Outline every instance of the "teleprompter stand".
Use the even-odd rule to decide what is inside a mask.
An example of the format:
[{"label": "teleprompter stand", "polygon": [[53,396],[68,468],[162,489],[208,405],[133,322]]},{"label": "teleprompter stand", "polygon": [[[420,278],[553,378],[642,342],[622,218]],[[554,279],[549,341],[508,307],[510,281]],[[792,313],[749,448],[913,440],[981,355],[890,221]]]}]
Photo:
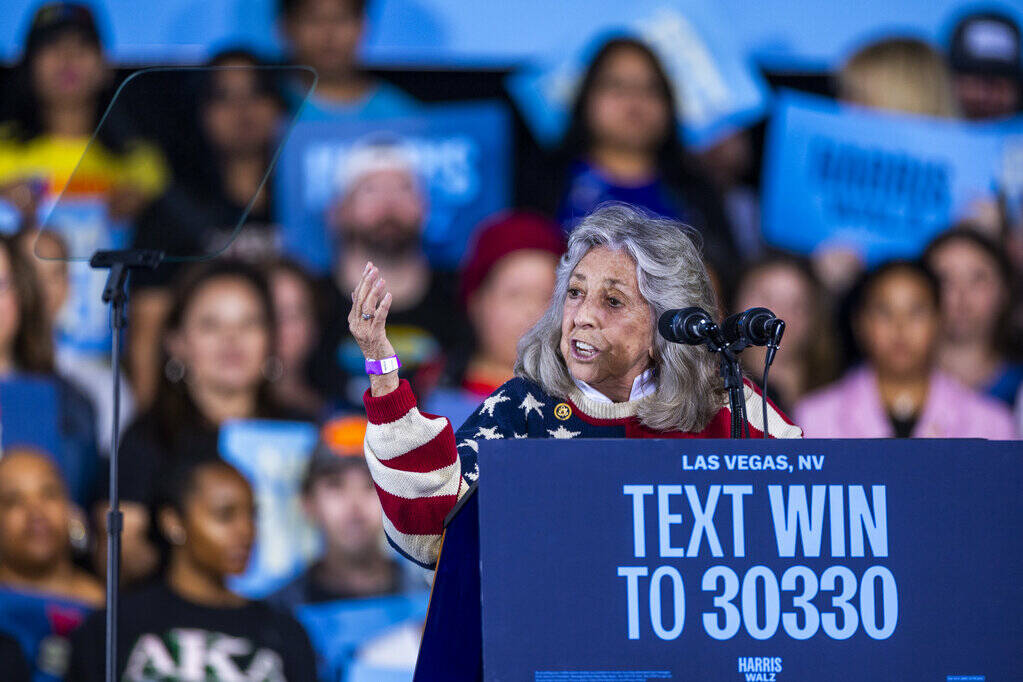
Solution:
[{"label": "teleprompter stand", "polygon": [[109,509],[107,515],[106,631],[105,682],[116,682],[119,579],[120,559],[121,551],[122,515],[119,506],[118,462],[119,458],[120,394],[119,370],[121,359],[121,334],[126,324],[128,297],[127,285],[130,272],[136,269],[155,269],[163,259],[163,252],[143,249],[99,250],[90,258],[90,266],[95,269],[108,269],[109,273],[102,295],[103,302],[111,305],[112,346],[111,350],[112,388],[113,407],[111,445],[109,456]]}]

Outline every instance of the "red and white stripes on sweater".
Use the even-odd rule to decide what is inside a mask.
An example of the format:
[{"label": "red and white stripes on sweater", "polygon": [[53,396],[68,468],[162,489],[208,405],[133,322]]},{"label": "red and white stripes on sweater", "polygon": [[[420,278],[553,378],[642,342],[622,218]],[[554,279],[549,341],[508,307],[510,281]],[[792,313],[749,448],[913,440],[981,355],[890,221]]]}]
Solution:
[{"label": "red and white stripes on sweater", "polygon": [[422,414],[418,409],[408,381],[402,380],[398,389],[382,397],[365,397],[368,421],[365,442],[365,455],[383,508],[385,532],[392,544],[420,565],[431,566],[436,563],[445,517],[468,488],[463,479],[452,427],[446,418]]},{"label": "red and white stripes on sweater", "polygon": [[[447,419],[419,412],[411,386],[403,379],[396,390],[381,397],[364,396],[368,420],[364,451],[383,507],[385,530],[390,541],[404,556],[423,566],[433,567],[437,560],[445,517],[479,475],[477,456],[487,440],[510,438],[721,438],[729,436],[730,412],[724,406],[701,432],[656,432],[642,425],[635,416],[640,400],[623,403],[597,403],[576,390],[565,399],[548,395],[537,385],[519,377],[504,384],[482,403],[456,434]],[[801,437],[801,430],[768,401],[768,418],[771,436],[786,438]],[[748,419],[753,437],[762,435],[762,397],[753,387],[746,386]]]}]

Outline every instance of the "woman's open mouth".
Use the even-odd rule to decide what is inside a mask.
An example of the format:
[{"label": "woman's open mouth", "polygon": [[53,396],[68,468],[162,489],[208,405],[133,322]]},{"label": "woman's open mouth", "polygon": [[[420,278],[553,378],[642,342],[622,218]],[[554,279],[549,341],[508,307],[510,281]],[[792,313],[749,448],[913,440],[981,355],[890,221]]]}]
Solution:
[{"label": "woman's open mouth", "polygon": [[569,345],[571,354],[575,360],[585,362],[593,359],[600,352],[595,346],[579,340],[571,340]]}]

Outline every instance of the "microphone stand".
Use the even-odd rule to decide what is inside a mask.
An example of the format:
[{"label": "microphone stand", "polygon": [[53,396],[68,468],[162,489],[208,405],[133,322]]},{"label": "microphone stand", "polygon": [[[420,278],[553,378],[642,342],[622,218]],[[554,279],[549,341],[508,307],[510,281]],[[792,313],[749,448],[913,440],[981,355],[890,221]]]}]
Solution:
[{"label": "microphone stand", "polygon": [[744,427],[748,429],[746,418],[745,386],[743,381],[741,366],[737,354],[748,345],[740,339],[730,344],[725,341],[717,325],[712,323],[706,327],[706,346],[712,352],[719,354],[720,372],[724,385],[728,392],[731,419],[730,430],[730,439],[744,438]]},{"label": "microphone stand", "polygon": [[748,428],[746,418],[746,410],[745,391],[739,359],[730,348],[724,348],[720,353],[721,376],[724,380],[724,384],[728,392],[731,417],[731,423],[730,438],[744,438],[743,427]]},{"label": "microphone stand", "polygon": [[103,302],[111,304],[111,320],[112,340],[111,357],[113,381],[112,386],[113,407],[111,449],[109,456],[109,509],[107,515],[106,631],[105,682],[116,682],[118,619],[119,575],[121,549],[120,545],[123,521],[119,505],[118,469],[120,417],[120,391],[121,333],[126,324],[128,298],[127,283],[131,270],[144,268],[155,269],[163,259],[163,252],[143,249],[99,250],[90,258],[90,266],[95,269],[108,269],[109,273],[102,296]]}]

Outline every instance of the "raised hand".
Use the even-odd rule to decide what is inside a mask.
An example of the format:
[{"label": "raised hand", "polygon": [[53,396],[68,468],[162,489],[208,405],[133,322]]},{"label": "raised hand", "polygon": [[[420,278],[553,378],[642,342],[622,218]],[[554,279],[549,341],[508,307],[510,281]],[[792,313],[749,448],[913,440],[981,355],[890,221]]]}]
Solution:
[{"label": "raised hand", "polygon": [[[386,288],[386,282],[382,278],[378,268],[368,261],[361,279],[352,294],[353,304],[348,318],[349,330],[367,360],[378,360],[395,355],[393,347],[387,337],[385,328],[386,320],[392,301],[392,295]],[[370,375],[371,393],[375,396],[386,394],[397,388],[399,382],[396,371],[385,375]]]}]

